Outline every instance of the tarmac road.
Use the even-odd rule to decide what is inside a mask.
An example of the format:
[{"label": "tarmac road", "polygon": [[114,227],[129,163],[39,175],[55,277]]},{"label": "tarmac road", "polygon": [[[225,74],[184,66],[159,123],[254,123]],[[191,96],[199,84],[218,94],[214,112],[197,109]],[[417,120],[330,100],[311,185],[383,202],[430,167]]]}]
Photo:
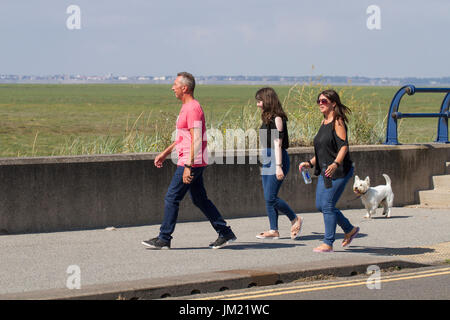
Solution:
[{"label": "tarmac road", "polygon": [[408,269],[400,271],[385,271],[381,270],[376,274],[334,278],[320,281],[295,282],[287,284],[230,291],[213,294],[181,297],[175,299],[216,300],[336,300],[442,300],[450,300],[450,263],[441,266],[413,269]]}]

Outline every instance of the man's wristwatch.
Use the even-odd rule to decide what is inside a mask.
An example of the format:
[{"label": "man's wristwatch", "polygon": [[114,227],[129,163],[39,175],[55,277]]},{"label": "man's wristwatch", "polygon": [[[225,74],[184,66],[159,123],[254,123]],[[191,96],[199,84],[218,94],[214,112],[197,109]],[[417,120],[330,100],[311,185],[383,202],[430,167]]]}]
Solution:
[{"label": "man's wristwatch", "polygon": [[185,164],[184,167],[187,168],[191,169],[193,167],[190,165]]}]

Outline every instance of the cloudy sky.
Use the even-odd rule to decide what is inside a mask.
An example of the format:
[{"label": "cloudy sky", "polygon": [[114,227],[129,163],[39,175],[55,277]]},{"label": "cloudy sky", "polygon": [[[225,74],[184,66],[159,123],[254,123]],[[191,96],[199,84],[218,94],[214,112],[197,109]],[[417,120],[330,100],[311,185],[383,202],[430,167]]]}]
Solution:
[{"label": "cloudy sky", "polygon": [[[450,0],[225,0],[169,0],[0,0],[0,74],[32,74],[37,75],[64,74],[102,75],[110,73],[117,75],[171,75],[184,69],[196,75],[282,75],[286,76],[331,75],[381,77],[435,77],[450,76]],[[67,22],[74,24],[74,16],[66,10],[71,4],[80,7],[80,29],[68,29]],[[366,9],[373,4],[380,8],[379,20]],[[369,19],[372,26],[378,20],[380,28],[371,30],[366,26]]]}]

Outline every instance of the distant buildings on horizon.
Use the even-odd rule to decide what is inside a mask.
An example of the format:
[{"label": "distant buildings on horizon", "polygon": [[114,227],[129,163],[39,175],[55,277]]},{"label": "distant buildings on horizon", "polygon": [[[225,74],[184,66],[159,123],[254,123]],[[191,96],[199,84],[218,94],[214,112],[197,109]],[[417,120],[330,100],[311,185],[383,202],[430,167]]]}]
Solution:
[{"label": "distant buildings on horizon", "polygon": [[[196,76],[196,80],[198,84],[233,84],[262,85],[267,84],[274,85],[313,84],[330,85],[381,86],[399,86],[407,84],[411,84],[423,86],[450,86],[450,77],[421,78],[417,77],[374,77],[374,78],[358,76],[246,76],[242,75],[232,76],[223,75],[211,76]],[[175,78],[175,75],[167,76],[148,76],[144,75],[136,76],[129,76],[108,74],[103,76],[97,75],[88,76],[84,75],[69,75],[65,74],[41,76],[29,75],[14,75],[0,74],[0,83],[49,84],[86,84],[101,83],[146,84],[171,84]]]}]

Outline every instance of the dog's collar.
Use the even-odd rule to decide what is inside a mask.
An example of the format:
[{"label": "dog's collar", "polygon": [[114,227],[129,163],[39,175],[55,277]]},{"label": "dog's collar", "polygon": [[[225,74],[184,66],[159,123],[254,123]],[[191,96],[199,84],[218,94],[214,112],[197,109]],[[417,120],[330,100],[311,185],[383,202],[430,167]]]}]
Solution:
[{"label": "dog's collar", "polygon": [[367,191],[363,193],[357,192],[357,196],[353,199],[352,199],[347,202],[353,201],[359,199],[359,198],[367,193]]},{"label": "dog's collar", "polygon": [[358,195],[354,198],[350,200],[346,201],[349,202],[354,201],[358,199],[363,195],[361,194]]}]

